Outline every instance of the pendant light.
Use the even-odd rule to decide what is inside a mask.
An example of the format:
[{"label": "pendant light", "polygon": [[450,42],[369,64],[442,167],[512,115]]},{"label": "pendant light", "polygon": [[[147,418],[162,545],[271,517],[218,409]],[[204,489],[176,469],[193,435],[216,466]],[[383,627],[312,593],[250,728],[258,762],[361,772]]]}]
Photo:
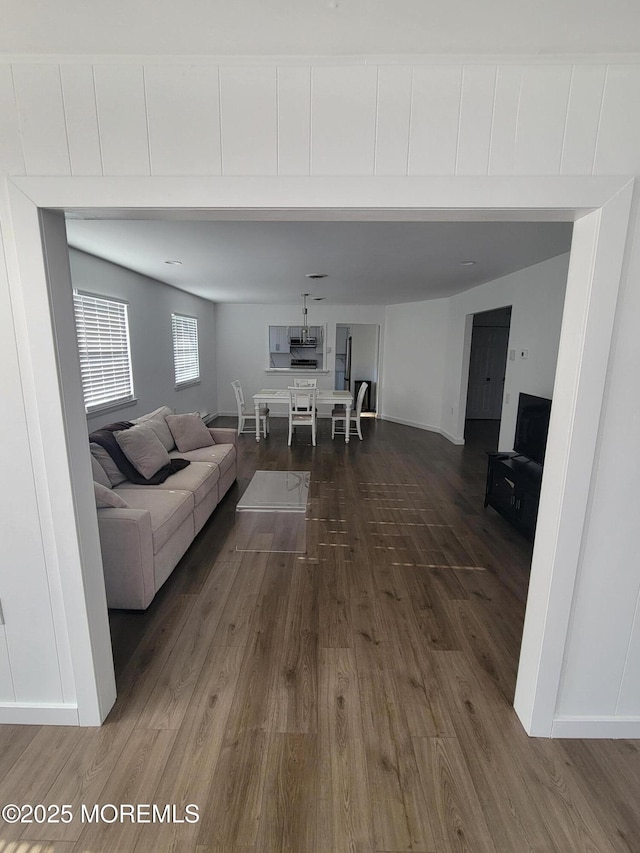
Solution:
[{"label": "pendant light", "polygon": [[301,329],[301,341],[305,345],[309,337],[309,330],[307,320],[308,311],[307,308],[307,298],[309,295],[309,293],[302,293],[303,301],[303,321]]}]

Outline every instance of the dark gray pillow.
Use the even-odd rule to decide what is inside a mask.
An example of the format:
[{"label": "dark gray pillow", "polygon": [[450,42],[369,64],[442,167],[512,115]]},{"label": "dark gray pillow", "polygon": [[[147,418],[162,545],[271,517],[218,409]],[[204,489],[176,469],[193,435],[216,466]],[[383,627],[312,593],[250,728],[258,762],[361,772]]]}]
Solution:
[{"label": "dark gray pillow", "polygon": [[143,424],[139,424],[127,429],[113,433],[116,441],[127,458],[136,469],[144,478],[148,479],[158,472],[163,466],[168,465],[171,461],[167,451],[154,431],[149,427]]},{"label": "dark gray pillow", "polygon": [[94,481],[94,489],[97,508],[103,508],[107,507],[116,508],[128,508],[128,503],[118,494],[98,482]]},{"label": "dark gray pillow", "polygon": [[174,438],[178,451],[182,453],[208,446],[214,445],[215,442],[208,429],[198,414],[183,414],[181,415],[166,415],[166,421]]}]

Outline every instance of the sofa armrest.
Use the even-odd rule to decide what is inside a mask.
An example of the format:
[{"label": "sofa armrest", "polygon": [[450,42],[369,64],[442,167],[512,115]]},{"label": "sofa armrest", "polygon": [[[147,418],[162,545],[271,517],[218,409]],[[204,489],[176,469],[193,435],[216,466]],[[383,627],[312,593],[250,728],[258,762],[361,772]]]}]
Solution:
[{"label": "sofa armrest", "polygon": [[108,607],[127,609],[146,609],[154,597],[156,590],[151,514],[147,510],[130,508],[99,508],[97,512],[107,601]]},{"label": "sofa armrest", "polygon": [[209,431],[216,443],[221,444],[230,444],[237,445],[237,430],[230,428],[209,428]]}]

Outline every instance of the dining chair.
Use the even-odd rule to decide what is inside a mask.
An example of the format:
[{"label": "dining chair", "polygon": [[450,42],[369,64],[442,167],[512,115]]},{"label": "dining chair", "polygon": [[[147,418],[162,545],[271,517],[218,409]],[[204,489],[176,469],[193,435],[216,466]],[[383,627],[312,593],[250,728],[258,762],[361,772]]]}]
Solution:
[{"label": "dining chair", "polygon": [[292,437],[294,428],[301,426],[310,426],[312,433],[312,445],[316,446],[316,427],[317,421],[316,408],[317,388],[311,388],[289,387],[289,422],[288,445],[291,445]]},{"label": "dining chair", "polygon": [[293,387],[300,388],[317,388],[317,378],[311,378],[296,377],[293,381]]},{"label": "dining chair", "polygon": [[350,410],[349,424],[346,423],[346,408],[342,406],[335,407],[331,412],[332,426],[331,438],[337,435],[345,435],[348,429],[350,435],[357,435],[363,441],[361,429],[361,415],[363,400],[369,383],[363,382],[360,387],[357,397],[355,407]]},{"label": "dining chair", "polygon": [[[240,381],[235,380],[231,382],[234,392],[236,400],[238,415],[238,434],[249,433],[255,433],[255,409],[246,410],[244,397]],[[269,408],[266,406],[261,406],[259,416],[262,427],[263,435],[265,439],[269,431]],[[252,426],[249,422],[253,422]]]}]

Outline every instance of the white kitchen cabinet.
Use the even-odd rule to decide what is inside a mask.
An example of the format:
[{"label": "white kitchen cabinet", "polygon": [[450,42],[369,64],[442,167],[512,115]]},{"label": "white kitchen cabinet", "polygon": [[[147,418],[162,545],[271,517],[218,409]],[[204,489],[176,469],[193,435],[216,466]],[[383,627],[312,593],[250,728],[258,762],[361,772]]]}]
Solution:
[{"label": "white kitchen cabinet", "polygon": [[288,326],[269,326],[269,348],[271,353],[289,353],[289,341]]}]

